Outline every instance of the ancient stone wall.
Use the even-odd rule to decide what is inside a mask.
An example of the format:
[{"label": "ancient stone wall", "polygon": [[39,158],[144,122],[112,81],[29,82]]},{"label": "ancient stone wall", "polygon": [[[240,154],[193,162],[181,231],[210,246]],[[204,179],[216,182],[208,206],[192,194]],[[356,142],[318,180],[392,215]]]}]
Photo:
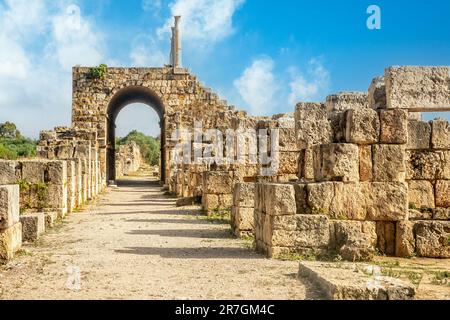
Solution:
[{"label": "ancient stone wall", "polygon": [[140,169],[141,165],[142,157],[139,146],[135,142],[131,142],[131,143],[124,145],[119,146],[118,150],[116,151],[116,155],[115,159],[116,163],[116,178],[119,179],[132,173],[136,172]]},{"label": "ancient stone wall", "polygon": [[448,188],[450,164],[449,147],[450,139],[448,122],[441,120],[429,122],[419,121],[417,115],[410,116],[409,111],[449,110],[449,68],[403,68],[387,68],[384,78],[377,78],[372,84],[368,93],[345,93],[329,96],[326,103],[300,103],[296,109],[297,146],[300,150],[299,167],[299,182],[286,184],[257,183],[255,190],[255,239],[258,250],[274,257],[293,252],[306,253],[337,253],[347,260],[368,260],[377,252],[397,256],[450,257],[450,248],[448,240],[450,235]]}]

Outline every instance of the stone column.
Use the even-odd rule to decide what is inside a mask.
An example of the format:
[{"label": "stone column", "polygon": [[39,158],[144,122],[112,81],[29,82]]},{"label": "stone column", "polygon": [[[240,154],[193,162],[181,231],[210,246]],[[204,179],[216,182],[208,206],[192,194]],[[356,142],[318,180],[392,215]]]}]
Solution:
[{"label": "stone column", "polygon": [[182,16],[175,16],[174,19],[175,19],[175,23],[174,27],[172,27],[171,50],[171,55],[170,57],[171,61],[171,65],[175,68],[180,68],[181,66],[181,39],[180,35],[179,24],[181,17]]}]

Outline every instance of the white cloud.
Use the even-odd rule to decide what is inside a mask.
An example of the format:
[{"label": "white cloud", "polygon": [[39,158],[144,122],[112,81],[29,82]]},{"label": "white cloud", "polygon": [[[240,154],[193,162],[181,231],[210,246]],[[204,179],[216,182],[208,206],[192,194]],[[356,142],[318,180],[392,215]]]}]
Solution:
[{"label": "white cloud", "polygon": [[275,77],[273,73],[274,66],[274,62],[271,58],[267,57],[255,60],[254,60],[251,66],[244,70],[240,78],[234,81],[234,85],[244,101],[250,107],[249,111],[253,114],[266,114],[272,110],[273,111],[275,94],[277,90],[277,86],[275,81]]},{"label": "white cloud", "polygon": [[[172,16],[178,15],[182,15],[181,24],[181,28],[183,39],[190,40],[190,45],[200,46],[204,46],[208,44],[213,44],[229,36],[234,32],[233,21],[233,15],[245,1],[243,0],[176,0],[169,5]],[[173,24],[173,18],[171,17],[166,22],[164,26],[160,28],[157,32],[160,38],[165,36],[170,32],[170,28]]]},{"label": "white cloud", "polygon": [[133,66],[140,67],[160,67],[168,63],[168,54],[165,53],[162,48],[164,43],[159,43],[149,36],[145,35],[140,35],[136,36],[132,44],[130,55],[131,62]]},{"label": "white cloud", "polygon": [[292,106],[301,101],[309,101],[320,98],[321,95],[329,88],[330,82],[330,76],[328,70],[323,65],[319,58],[313,58],[308,62],[308,66],[306,74],[303,74],[299,72],[298,68],[294,67],[290,67],[291,80],[289,84],[290,92],[288,99],[288,103]]},{"label": "white cloud", "polygon": [[322,99],[324,94],[326,94],[330,84],[330,76],[328,71],[324,66],[320,58],[314,58],[309,60],[305,73],[301,73],[298,67],[292,66],[285,72],[276,72],[275,63],[271,56],[254,60],[250,66],[246,68],[240,77],[234,81],[234,86],[240,97],[247,106],[246,110],[255,115],[269,115],[275,113],[288,112],[292,112],[296,103],[300,101],[312,101],[316,99]]},{"label": "white cloud", "polygon": [[43,129],[49,129],[57,125],[69,125],[71,110],[71,67],[76,64],[97,64],[102,58],[101,39],[91,24],[81,14],[78,7],[71,5],[67,6],[68,0],[56,4],[50,1],[36,0],[31,1],[23,0],[6,0],[5,5],[0,7],[0,121],[15,121],[23,133],[30,136],[36,137],[38,132]]},{"label": "white cloud", "polygon": [[78,64],[83,65],[97,65],[102,62],[101,45],[101,39],[98,32],[94,32],[90,23],[81,15],[80,8],[75,5],[70,5],[52,18],[52,28],[56,53],[60,64],[64,70],[70,70],[73,66]]}]

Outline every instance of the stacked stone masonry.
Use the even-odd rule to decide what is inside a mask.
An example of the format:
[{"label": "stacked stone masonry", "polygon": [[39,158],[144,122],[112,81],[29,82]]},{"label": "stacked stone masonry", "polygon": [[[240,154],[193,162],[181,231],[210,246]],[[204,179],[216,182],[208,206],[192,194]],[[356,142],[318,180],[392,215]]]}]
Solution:
[{"label": "stacked stone masonry", "polygon": [[116,164],[116,178],[119,179],[130,174],[130,173],[134,173],[138,171],[141,166],[141,162],[142,158],[139,146],[134,142],[125,145],[121,145],[116,152],[115,162]]},{"label": "stacked stone masonry", "polygon": [[348,260],[370,260],[377,251],[392,256],[409,257],[414,255],[437,258],[450,258],[450,209],[449,202],[450,186],[450,136],[449,123],[441,118],[426,123],[415,112],[436,111],[448,111],[450,107],[450,68],[430,67],[395,67],[386,69],[385,76],[374,79],[367,94],[350,92],[330,96],[325,103],[299,103],[295,115],[297,143],[300,153],[298,172],[299,182],[285,184],[257,183],[255,191],[255,236],[257,248],[272,258],[288,253],[336,253]]},{"label": "stacked stone masonry", "polygon": [[[23,225],[29,230],[25,238],[40,232],[42,224],[53,225],[55,212],[62,217],[98,194],[110,181],[131,170],[125,164],[134,168],[136,154],[132,151],[133,164],[127,151],[115,150],[114,121],[119,111],[130,102],[144,102],[155,108],[161,119],[161,179],[171,192],[181,197],[201,197],[204,209],[209,214],[231,212],[233,230],[239,236],[253,232],[257,249],[272,257],[294,252],[338,253],[347,260],[369,260],[376,252],[404,257],[416,255],[426,257],[449,258],[450,213],[450,125],[446,120],[422,121],[420,112],[437,111],[450,111],[450,67],[393,67],[386,69],[384,76],[373,79],[367,93],[349,92],[329,96],[324,103],[298,103],[294,114],[284,114],[267,117],[252,117],[229,106],[185,69],[167,67],[161,68],[108,68],[104,79],[90,79],[89,68],[75,67],[73,71],[73,95],[72,128],[60,127],[41,133],[38,154],[41,160],[0,161],[0,184],[15,190],[0,192],[0,253],[8,259],[20,245]],[[221,143],[217,136],[207,133],[209,129],[242,132]],[[260,150],[255,147],[241,148],[253,140],[258,146],[263,140],[268,141],[269,159],[262,159]],[[197,141],[189,134],[179,134],[179,130],[195,128],[201,123],[201,140]],[[190,160],[182,163],[171,160],[186,157]],[[19,206],[26,215],[21,219],[18,214]],[[43,201],[44,190],[48,190],[48,201]],[[210,155],[196,160],[197,153]]]}]

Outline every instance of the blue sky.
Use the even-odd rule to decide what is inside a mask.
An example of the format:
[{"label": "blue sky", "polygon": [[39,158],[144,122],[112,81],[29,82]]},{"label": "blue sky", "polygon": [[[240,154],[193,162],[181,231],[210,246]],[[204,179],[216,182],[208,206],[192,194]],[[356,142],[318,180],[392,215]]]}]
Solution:
[{"label": "blue sky", "polygon": [[[241,0],[73,0],[0,0],[0,121],[9,120],[15,121],[26,135],[36,137],[40,130],[70,124],[71,82],[71,65],[95,65],[104,62],[112,66],[158,66],[167,62],[169,42],[168,26],[174,13],[183,15],[183,64],[232,104],[253,114],[268,114],[294,111],[295,101],[321,101],[330,93],[341,91],[366,91],[373,77],[383,74],[384,68],[391,65],[450,65],[450,1],[440,0],[414,1],[399,0],[393,1],[380,0],[314,1],[287,0],[273,1]],[[135,128],[153,134],[157,134],[156,115],[150,108],[136,105],[125,109],[118,117],[119,135]],[[368,5],[377,4],[381,10],[381,30],[369,30],[366,26]]]}]

